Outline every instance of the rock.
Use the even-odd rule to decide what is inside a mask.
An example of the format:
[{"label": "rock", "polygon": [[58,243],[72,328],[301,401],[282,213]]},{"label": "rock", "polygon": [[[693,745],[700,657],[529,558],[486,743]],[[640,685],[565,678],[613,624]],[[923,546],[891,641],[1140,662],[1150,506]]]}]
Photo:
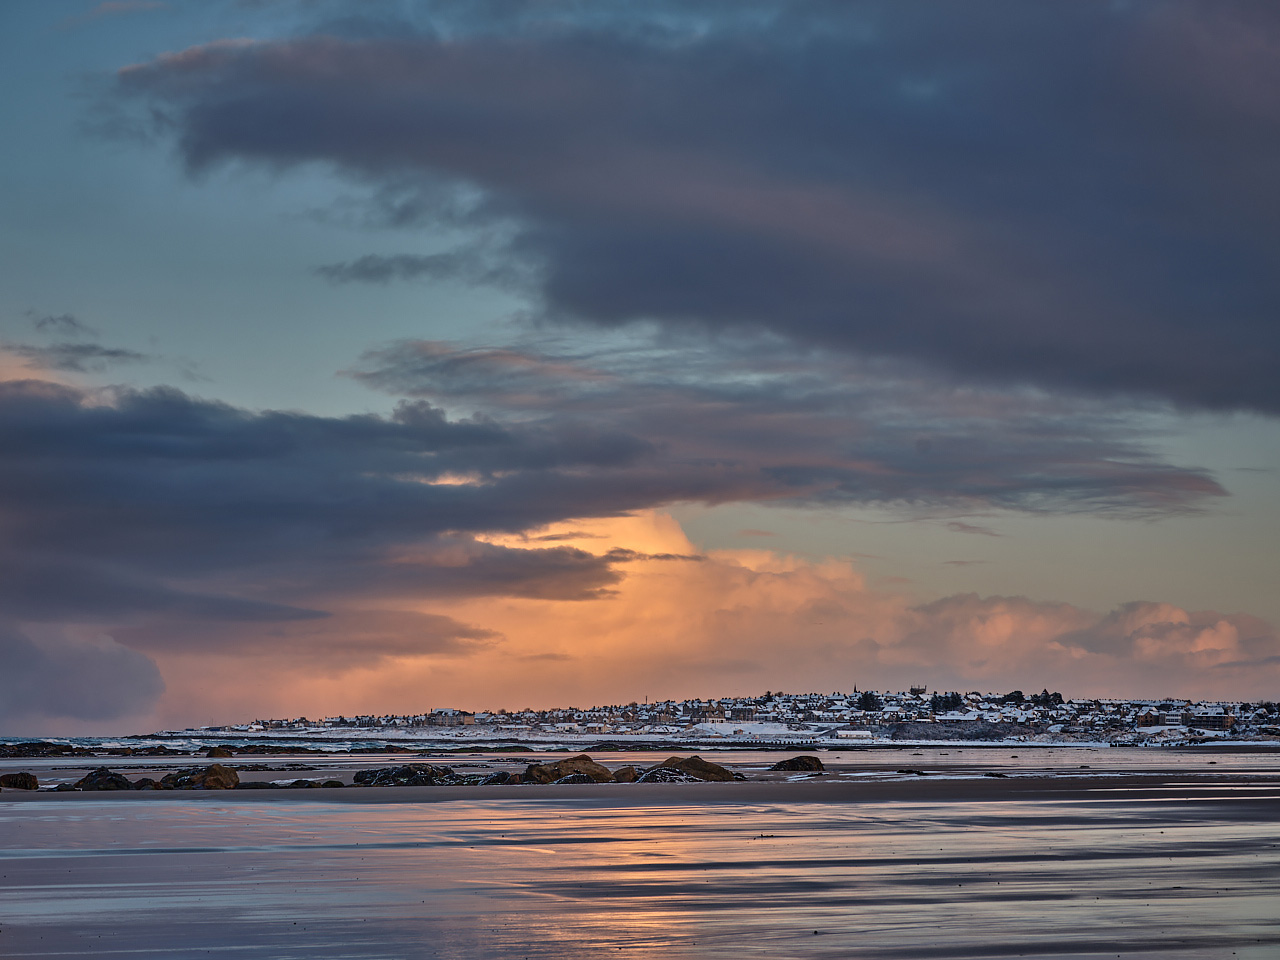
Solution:
[{"label": "rock", "polygon": [[163,785],[151,778],[147,777],[143,777],[133,783],[132,790],[148,790],[167,789]]},{"label": "rock", "polygon": [[201,789],[208,790],[237,788],[239,781],[239,775],[234,769],[216,763],[203,768],[194,768],[169,774],[162,778],[161,784],[170,789]]},{"label": "rock", "polygon": [[786,758],[773,765],[770,770],[775,771],[798,772],[817,772],[824,771],[825,767],[819,757],[808,755],[804,755]]},{"label": "rock", "polygon": [[555,784],[593,784],[598,782],[588,775],[583,773],[571,773],[552,782]]},{"label": "rock", "polygon": [[702,782],[698,778],[671,767],[658,766],[650,769],[639,776],[634,782],[638,783],[679,783]]},{"label": "rock", "polygon": [[306,779],[297,779],[288,784],[286,788],[295,789],[319,788],[321,786],[318,782]]},{"label": "rock", "polygon": [[134,785],[124,776],[105,767],[99,767],[87,774],[74,784],[74,789],[85,791],[99,791],[132,790]]},{"label": "rock", "polygon": [[983,772],[983,777],[996,778],[1008,778],[1008,775],[1002,772],[993,771]]},{"label": "rock", "polygon": [[614,782],[614,776],[608,769],[592,760],[588,755],[582,754],[549,764],[530,764],[526,770],[522,779],[526,782],[547,783],[556,782],[573,774],[583,774],[595,782]]},{"label": "rock", "polygon": [[618,769],[613,772],[614,778],[618,783],[630,783],[635,782],[640,772],[633,766],[627,765]]},{"label": "rock", "polygon": [[390,767],[376,768],[357,772],[353,778],[355,784],[379,786],[453,785],[462,781],[451,768],[429,764],[414,763]]},{"label": "rock", "polygon": [[37,790],[39,785],[37,778],[29,772],[19,772],[10,774],[0,775],[0,788],[8,789]]},{"label": "rock", "polygon": [[274,789],[275,785],[268,781],[242,781],[236,785],[236,789],[244,790],[263,789]]},{"label": "rock", "polygon": [[320,786],[324,788],[342,788],[346,786],[344,782],[336,779],[330,779],[322,782]]},{"label": "rock", "polygon": [[204,755],[209,758],[229,758],[235,756],[235,752],[229,747],[222,745],[209,748]]},{"label": "rock", "polygon": [[649,772],[659,768],[674,769],[689,775],[698,780],[723,782],[746,779],[741,775],[733,772],[722,766],[704,760],[696,755],[686,758],[670,757],[653,767],[649,768]]},{"label": "rock", "polygon": [[192,779],[194,789],[234,789],[239,783],[238,773],[233,769],[220,764],[212,764],[197,773]]},{"label": "rock", "polygon": [[511,774],[506,771],[497,771],[487,776],[481,781],[481,785],[501,785],[508,784],[511,780]]},{"label": "rock", "polygon": [[13,758],[54,757],[67,756],[85,756],[92,755],[93,751],[88,748],[55,743],[44,741],[27,741],[19,743],[6,743],[0,744],[0,757]]}]

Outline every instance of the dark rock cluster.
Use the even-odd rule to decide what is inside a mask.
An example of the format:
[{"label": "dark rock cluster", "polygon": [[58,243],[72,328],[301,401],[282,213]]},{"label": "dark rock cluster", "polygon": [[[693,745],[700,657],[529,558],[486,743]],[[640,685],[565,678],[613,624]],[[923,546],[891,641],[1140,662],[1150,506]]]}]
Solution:
[{"label": "dark rock cluster", "polygon": [[472,782],[471,778],[460,776],[449,767],[423,763],[411,763],[402,765],[364,770],[355,774],[354,781],[358,785],[381,786],[406,786],[457,785]]},{"label": "dark rock cluster", "polygon": [[62,784],[56,789],[82,791],[155,790],[198,790],[235,789],[239,783],[238,773],[233,769],[217,763],[204,767],[195,767],[167,774],[159,782],[147,776],[133,782],[122,774],[105,767],[100,767],[88,773],[73,785]]},{"label": "dark rock cluster", "polygon": [[104,766],[91,771],[73,785],[73,789],[84,791],[103,791],[130,790],[134,789],[134,785],[127,777]]},{"label": "dark rock cluster", "polygon": [[54,743],[46,741],[29,741],[13,743],[0,743],[0,758],[28,758],[74,756],[83,756],[92,755],[92,751],[83,747]]},{"label": "dark rock cluster", "polygon": [[810,755],[801,755],[787,758],[776,763],[769,769],[773,771],[802,772],[821,772],[825,769],[823,763],[818,757]]},{"label": "dark rock cluster", "polygon": [[531,783],[541,783],[566,782],[565,778],[576,775],[587,777],[587,781],[567,781],[571,782],[616,782],[612,772],[602,765],[595,762],[586,753],[548,764],[529,764],[521,780]]},{"label": "dark rock cluster", "polygon": [[189,755],[189,751],[181,750],[160,745],[154,745],[145,747],[128,747],[111,750],[112,754],[120,756],[161,756],[166,757],[170,756]]},{"label": "dark rock cluster", "polygon": [[[211,750],[225,750],[230,755],[325,755],[328,751],[310,747],[292,745],[285,743],[259,743],[238,746],[224,743],[208,749]],[[355,746],[346,751],[352,754],[399,754],[415,752],[412,748],[394,744]],[[209,757],[215,754],[207,753]]]},{"label": "dark rock cluster", "polygon": [[[0,758],[38,758],[94,756],[106,752],[102,749],[95,749],[46,741],[0,743]],[[187,755],[188,751],[179,750],[159,745],[144,747],[124,747],[111,749],[110,754],[117,756],[168,756]]]},{"label": "dark rock cluster", "polygon": [[658,766],[647,770],[638,777],[635,782],[640,783],[667,783],[690,782],[701,782],[698,778],[675,768]]},{"label": "dark rock cluster", "polygon": [[[642,771],[630,765],[612,771],[583,754],[543,764],[529,764],[523,774],[498,771],[485,774],[459,774],[452,767],[428,763],[411,763],[361,770],[354,775],[355,786],[447,786],[476,785],[636,783],[668,783],[745,780],[742,775],[698,757],[670,757]],[[145,776],[133,782],[123,774],[104,766],[94,769],[73,784],[59,784],[57,791],[100,791],[342,788],[342,780],[298,779],[286,784],[266,781],[240,781],[237,769],[217,763],[174,771],[157,780]],[[38,789],[36,777],[25,773],[0,776],[0,787]],[[241,769],[281,769],[253,763]],[[217,748],[210,748],[208,756],[218,756]],[[283,765],[308,769],[299,764]]]},{"label": "dark rock cluster", "polygon": [[[679,771],[701,781],[707,781],[726,782],[736,780],[745,780],[744,776],[729,770],[723,766],[704,760],[696,755],[687,758],[671,757],[654,766],[658,768],[672,769]],[[650,771],[655,768],[651,766]]]},{"label": "dark rock cluster", "polygon": [[354,780],[357,785],[388,786],[557,784],[629,783],[634,782],[691,782],[744,780],[743,776],[696,756],[684,758],[671,757],[645,770],[639,771],[634,766],[625,766],[613,771],[595,761],[585,753],[552,762],[529,764],[522,775],[500,771],[484,776],[459,774],[449,767],[423,763],[415,763],[365,770],[356,774]]}]

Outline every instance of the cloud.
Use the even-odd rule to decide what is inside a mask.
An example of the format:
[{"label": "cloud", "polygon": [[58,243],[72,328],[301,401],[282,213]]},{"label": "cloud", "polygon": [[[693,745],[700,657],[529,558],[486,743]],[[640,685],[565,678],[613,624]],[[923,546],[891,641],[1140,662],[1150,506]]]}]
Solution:
[{"label": "cloud", "polygon": [[[193,172],[232,160],[281,167],[327,162],[403,209],[432,217],[449,189],[466,198],[467,223],[506,235],[505,260],[531,272],[535,304],[545,317],[610,328],[653,320],[675,329],[772,331],[796,342],[863,355],[910,358],[975,381],[1162,398],[1190,406],[1280,411],[1280,391],[1270,360],[1280,348],[1280,329],[1270,320],[1280,293],[1273,243],[1280,219],[1272,171],[1280,162],[1280,104],[1268,91],[1280,42],[1280,16],[1271,5],[1242,2],[1035,5],[1022,8],[987,0],[961,7],[932,3],[925,14],[897,3],[694,5],[649,11],[563,9],[553,28],[520,5],[472,14],[436,9],[431,26],[390,36],[341,25],[291,39],[199,46],[121,70],[117,94],[163,116]],[[453,271],[441,260],[373,255],[327,268],[333,280],[385,280]]]},{"label": "cloud", "polygon": [[[982,390],[939,382],[910,367],[866,363],[820,352],[794,349],[778,338],[720,338],[709,353],[681,340],[605,342],[579,341],[561,353],[535,347],[469,348],[439,342],[407,341],[370,353],[350,375],[374,387],[507,422],[626,434],[647,452],[632,465],[638,474],[658,469],[666,482],[688,484],[687,500],[776,502],[986,505],[1013,509],[1159,515],[1193,509],[1224,492],[1205,472],[1173,467],[1152,458],[1104,404],[1069,402],[1030,390]],[[985,530],[955,521],[951,529]]]},{"label": "cloud", "polygon": [[[285,620],[259,624],[248,630],[212,620],[189,625],[176,636],[170,622],[155,620],[117,629],[114,634],[121,643],[156,656],[191,655],[236,661],[246,658],[275,670],[335,675],[404,658],[466,658],[494,648],[503,640],[498,632],[438,614],[409,610],[344,605],[342,610],[322,622]],[[352,597],[335,598],[341,603]]]},{"label": "cloud", "polygon": [[45,557],[35,550],[18,555],[8,552],[0,555],[0,607],[7,616],[29,622],[92,622],[139,613],[164,614],[185,620],[238,621],[271,621],[308,620],[326,616],[323,612],[282,604],[172,588],[150,577],[131,575],[106,563],[90,564],[68,556]]},{"label": "cloud", "polygon": [[1002,535],[986,526],[970,524],[962,521],[951,521],[946,523],[946,528],[951,531],[960,533],[981,535],[992,537],[1000,537]]},{"label": "cloud", "polygon": [[104,0],[82,14],[64,19],[60,25],[65,29],[79,27],[101,19],[131,14],[154,12],[168,8],[169,4],[160,0]]},{"label": "cloud", "polygon": [[[196,400],[175,390],[87,392],[38,380],[0,383],[0,432],[7,458],[0,495],[14,520],[5,541],[20,561],[47,556],[86,565],[117,565],[134,575],[170,578],[237,576],[260,585],[263,565],[308,583],[324,565],[381,564],[388,579],[411,578],[418,565],[439,565],[439,576],[458,590],[464,569],[500,588],[556,594],[551,579],[564,574],[573,596],[610,582],[606,564],[566,548],[538,554],[540,564],[558,567],[554,577],[522,566],[502,551],[466,539],[477,530],[526,530],[564,517],[577,492],[567,476],[564,491],[557,489],[558,471],[589,472],[627,466],[639,445],[586,430],[558,435],[542,430],[513,431],[490,421],[449,421],[424,403],[402,404],[393,417],[360,416],[328,418],[289,413],[251,413],[225,404]],[[620,490],[612,494],[623,505],[645,494]],[[440,482],[454,476],[473,478],[463,483]]]},{"label": "cloud", "polygon": [[[679,698],[730,693],[757,694],[765,689],[902,689],[922,682],[936,689],[1013,690],[1051,685],[1069,696],[1179,696],[1247,698],[1267,696],[1279,675],[1280,636],[1272,625],[1245,615],[1186,610],[1168,603],[1131,603],[1104,614],[1069,604],[1029,598],[960,594],[922,603],[908,594],[872,585],[846,560],[811,561],[767,550],[713,551],[696,562],[636,560],[612,596],[575,608],[570,618],[559,603],[511,599],[453,604],[453,616],[478,616],[505,636],[500,655],[481,656],[462,669],[426,669],[415,675],[433,689],[448,689],[460,704],[551,705],[580,702],[629,702],[648,693]],[[597,543],[677,554],[693,550],[676,523],[662,514],[649,513],[585,524],[587,530],[608,535]],[[365,695],[374,703],[385,688],[372,676]]]},{"label": "cloud", "polygon": [[0,700],[0,722],[9,728],[64,718],[86,721],[114,720],[148,713],[166,688],[155,662],[145,655],[121,645],[107,637],[84,638],[47,631],[44,637],[36,639],[7,625],[0,629],[0,675],[4,676],[5,690]]},{"label": "cloud", "polygon": [[[966,508],[1159,516],[1193,509],[1223,492],[1207,473],[1162,462],[1103,408],[1035,394],[939,387],[902,369],[797,354],[777,341],[748,338],[711,357],[686,351],[678,340],[597,346],[590,355],[410,342],[372,353],[352,376],[402,395],[391,414],[335,417],[238,408],[171,389],[89,389],[39,380],[0,381],[0,510],[0,616],[23,636],[91,637],[90,655],[143,677],[157,664],[171,690],[155,707],[166,724],[283,710],[420,709],[423,696],[472,696],[499,704],[565,692],[617,668],[618,676],[686,683],[679,672],[715,662],[744,682],[812,668],[828,653],[892,677],[893,660],[867,659],[870,641],[903,647],[915,621],[907,598],[867,591],[848,563],[808,564],[761,550],[702,556],[672,523],[645,512],[672,503],[888,504],[904,512],[962,503]],[[791,665],[779,665],[779,644],[824,624]],[[1268,655],[1266,643],[1227,651],[1221,663]],[[59,673],[27,650],[23,662],[53,685]],[[39,647],[61,665],[60,639]],[[1097,621],[1076,616],[1068,628],[1081,631]]]},{"label": "cloud", "polygon": [[[32,369],[81,373],[100,372],[115,364],[149,362],[153,357],[126,349],[105,347],[99,344],[83,342],[71,343],[65,342],[46,346],[9,343],[0,344],[0,348],[20,358]],[[71,329],[68,324],[54,329],[58,332]],[[50,319],[63,320],[67,318],[61,317]]]},{"label": "cloud", "polygon": [[398,254],[392,255],[367,255],[352,261],[318,266],[315,272],[334,283],[387,283],[393,281],[424,279],[440,281],[456,281],[472,285],[487,285],[519,289],[526,281],[517,264],[495,257],[492,252],[479,247],[474,247],[429,255]]},{"label": "cloud", "polygon": [[[451,421],[422,402],[401,405],[394,416],[319,417],[288,413],[255,413],[190,397],[173,389],[91,391],[43,380],[0,382],[0,447],[5,455],[0,501],[7,522],[0,543],[0,617],[22,632],[69,630],[96,637],[84,656],[104,660],[103,677],[142,665],[194,656],[230,662],[292,663],[305,675],[324,676],[394,658],[460,658],[501,639],[490,628],[455,621],[425,608],[441,597],[515,596],[576,602],[604,595],[620,580],[616,564],[630,555],[596,554],[551,541],[538,550],[484,542],[482,532],[535,530],[589,505],[606,511],[653,496],[635,483],[587,497],[591,472],[625,468],[639,447],[630,441],[583,431],[514,430],[482,420]],[[26,670],[51,689],[65,672],[62,641],[29,649],[16,639],[11,644],[16,677]],[[116,715],[52,698],[41,716],[106,720]],[[37,710],[27,703],[12,716]]]},{"label": "cloud", "polygon": [[47,314],[38,314],[33,311],[28,311],[27,316],[34,328],[38,331],[62,337],[89,336],[94,336],[98,332],[69,313],[57,315]]}]

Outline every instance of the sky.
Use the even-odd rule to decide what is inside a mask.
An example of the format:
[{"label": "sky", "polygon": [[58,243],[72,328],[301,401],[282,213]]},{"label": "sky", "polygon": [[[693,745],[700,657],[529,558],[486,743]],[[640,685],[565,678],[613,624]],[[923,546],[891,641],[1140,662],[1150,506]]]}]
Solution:
[{"label": "sky", "polygon": [[0,734],[124,733],[270,717],[540,707],[832,689],[1060,690],[1063,695],[1275,699],[1280,692],[1280,188],[1280,11],[1267,0],[984,0],[581,2],[566,0],[10,0],[0,13],[0,501]]}]

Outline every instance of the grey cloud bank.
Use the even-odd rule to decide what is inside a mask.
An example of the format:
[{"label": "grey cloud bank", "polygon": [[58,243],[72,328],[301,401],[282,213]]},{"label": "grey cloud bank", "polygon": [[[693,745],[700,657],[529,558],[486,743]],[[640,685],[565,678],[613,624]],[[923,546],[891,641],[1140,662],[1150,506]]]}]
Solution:
[{"label": "grey cloud bank", "polygon": [[[1062,400],[1033,390],[980,390],[923,376],[917,369],[858,362],[816,351],[791,349],[785,340],[721,337],[712,353],[686,342],[614,347],[599,343],[588,353],[552,352],[538,348],[466,348],[439,342],[411,341],[370,353],[352,375],[372,386],[513,422],[568,425],[595,433],[614,428],[637,438],[666,477],[686,476],[693,499],[938,505],[1155,516],[1196,509],[1225,492],[1207,472],[1163,463],[1145,450],[1138,434],[1100,403]],[[711,472],[719,478],[720,490],[700,486]],[[956,521],[953,530],[990,532]]]},{"label": "grey cloud bank", "polygon": [[[919,360],[979,380],[1164,397],[1189,406],[1280,411],[1274,359],[1280,354],[1275,248],[1280,212],[1270,171],[1280,164],[1280,102],[1273,95],[1280,15],[1266,3],[1025,4],[985,0],[969,4],[759,4],[736,16],[715,4],[645,16],[572,13],[534,27],[523,7],[461,24],[448,19],[393,37],[340,21],[318,34],[283,40],[213,44],[163,56],[120,72],[118,92],[159,112],[193,171],[232,159],[281,166],[325,162],[379,188],[438,195],[450,183],[480,194],[469,210],[472,224],[504,224],[511,234],[507,253],[535,271],[535,299],[546,316],[608,326],[644,320],[700,329],[763,328],[828,348]],[[459,265],[404,253],[323,267],[336,280],[442,275]]]}]

